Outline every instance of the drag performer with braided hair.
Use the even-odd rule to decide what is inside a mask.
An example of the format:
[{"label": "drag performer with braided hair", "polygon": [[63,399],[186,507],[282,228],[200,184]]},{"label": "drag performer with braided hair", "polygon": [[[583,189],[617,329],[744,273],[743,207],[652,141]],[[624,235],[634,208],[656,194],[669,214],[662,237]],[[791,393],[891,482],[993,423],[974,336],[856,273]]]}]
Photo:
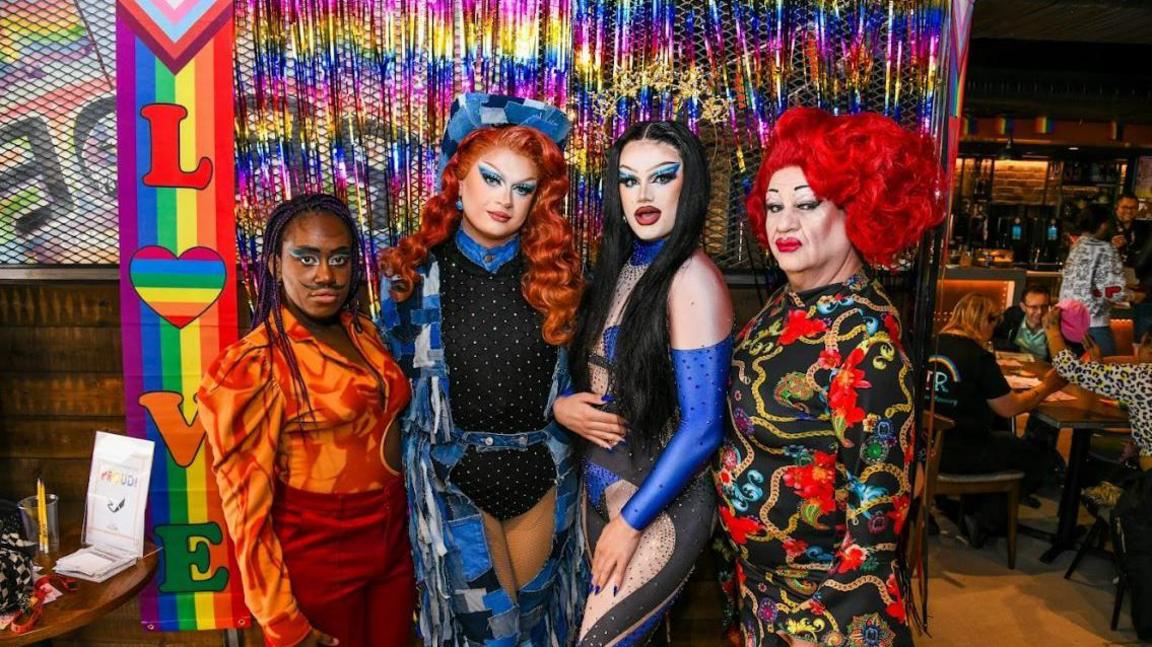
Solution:
[{"label": "drag performer with braided hair", "polygon": [[[580,325],[573,349],[573,378],[578,392],[556,402],[558,420],[591,442],[585,450],[583,499],[594,589],[588,600],[580,632],[579,647],[647,644],[688,578],[699,554],[713,534],[715,498],[707,468],[723,436],[725,391],[734,314],[722,275],[700,247],[710,196],[709,174],[702,145],[687,127],[679,122],[657,121],[632,124],[610,148],[604,175],[613,181],[604,192],[604,236],[592,283],[581,310]],[[614,436],[613,421],[595,418],[618,415],[628,422],[627,434]]]},{"label": "drag performer with braided hair", "polygon": [[213,466],[248,606],[263,629],[267,644],[275,646],[330,644],[355,645],[408,645],[415,589],[406,525],[406,504],[400,472],[399,432],[393,423],[410,398],[408,381],[380,342],[371,320],[359,313],[356,294],[365,273],[358,227],[344,202],[327,194],[306,194],[282,203],[272,212],[265,229],[258,278],[258,299],[250,332],[223,352],[212,366],[198,394],[199,412],[214,457]]},{"label": "drag performer with braided hair", "polygon": [[557,425],[551,412],[553,398],[568,387],[564,345],[570,340],[583,280],[570,229],[560,212],[568,189],[567,169],[560,147],[570,127],[562,112],[543,103],[507,97],[468,93],[456,101],[442,144],[440,190],[424,205],[420,229],[384,254],[380,328],[412,383],[413,401],[403,419],[404,461],[412,521],[410,533],[420,594],[420,629],[425,645],[545,646],[570,644],[587,587],[576,520],[577,481],[568,433]]},{"label": "drag performer with braided hair", "polygon": [[777,122],[746,205],[754,233],[788,278],[737,337],[731,365],[728,400],[733,424],[721,448],[715,476],[722,524],[736,550],[740,622],[745,645],[827,645],[893,647],[911,645],[897,549],[910,506],[914,434],[912,371],[904,351],[898,311],[866,265],[889,265],[942,217],[938,188],[939,165],[928,137],[901,129],[893,120],[871,113],[837,116],[815,108],[792,108]]}]

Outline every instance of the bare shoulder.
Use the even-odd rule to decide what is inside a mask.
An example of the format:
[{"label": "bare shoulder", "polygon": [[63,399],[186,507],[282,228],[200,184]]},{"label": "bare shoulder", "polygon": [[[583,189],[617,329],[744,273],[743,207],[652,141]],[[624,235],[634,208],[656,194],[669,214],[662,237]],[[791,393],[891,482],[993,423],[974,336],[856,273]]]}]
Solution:
[{"label": "bare shoulder", "polygon": [[722,273],[712,260],[702,250],[698,250],[679,267],[670,288],[668,298],[671,339],[673,348],[696,348],[709,346],[721,341],[731,333],[734,316],[730,295]]},{"label": "bare shoulder", "polygon": [[691,298],[701,295],[709,295],[722,292],[726,298],[728,293],[723,274],[707,254],[698,249],[687,259],[683,263],[677,271],[671,286],[669,295],[670,299]]}]

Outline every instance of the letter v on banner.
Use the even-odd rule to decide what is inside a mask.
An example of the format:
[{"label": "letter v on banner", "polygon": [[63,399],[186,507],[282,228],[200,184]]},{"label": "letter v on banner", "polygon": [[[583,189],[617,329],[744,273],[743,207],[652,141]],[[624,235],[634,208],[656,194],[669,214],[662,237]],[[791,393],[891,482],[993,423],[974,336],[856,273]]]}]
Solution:
[{"label": "letter v on banner", "polygon": [[117,126],[121,301],[127,433],[156,441],[148,511],[148,538],[163,549],[158,575],[140,597],[141,623],[150,630],[168,631],[217,629],[250,626],[211,466],[211,455],[197,416],[194,393],[214,358],[237,337],[237,315],[233,145],[232,2],[219,0],[117,0]]}]

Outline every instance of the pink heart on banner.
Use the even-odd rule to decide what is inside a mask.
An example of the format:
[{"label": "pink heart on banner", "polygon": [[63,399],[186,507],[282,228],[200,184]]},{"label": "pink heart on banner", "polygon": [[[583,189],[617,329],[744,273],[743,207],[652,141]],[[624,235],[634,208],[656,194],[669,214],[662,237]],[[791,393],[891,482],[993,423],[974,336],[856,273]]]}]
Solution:
[{"label": "pink heart on banner", "polygon": [[229,23],[231,16],[232,0],[118,0],[119,14],[129,25],[134,33],[175,73],[184,67],[220,29]]}]

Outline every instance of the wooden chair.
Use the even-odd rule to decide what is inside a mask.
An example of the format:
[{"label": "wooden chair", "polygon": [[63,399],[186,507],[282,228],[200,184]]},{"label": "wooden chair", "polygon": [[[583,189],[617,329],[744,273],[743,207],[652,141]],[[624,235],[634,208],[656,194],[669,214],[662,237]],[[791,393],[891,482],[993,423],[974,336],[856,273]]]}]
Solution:
[{"label": "wooden chair", "polygon": [[[927,521],[931,514],[934,484],[927,479],[928,472],[934,473],[927,464],[925,471],[915,473],[913,499],[917,502],[914,518],[910,520],[909,537],[906,554],[907,562],[916,568],[926,559],[925,540]],[[930,451],[929,460],[938,453],[935,442],[936,436],[945,429],[950,429],[955,426],[953,421],[924,409],[921,416],[921,427],[924,431],[924,437],[928,437]]]},{"label": "wooden chair", "polygon": [[930,505],[936,495],[955,496],[971,494],[992,494],[1001,493],[1007,495],[1007,563],[1010,570],[1015,568],[1017,545],[1017,527],[1020,486],[1024,473],[1017,470],[1009,470],[977,474],[952,474],[939,472],[944,433],[955,426],[953,422],[940,416],[934,416],[935,420],[929,420],[934,417],[925,412],[925,423],[930,430],[931,451],[928,457],[925,499]]}]

